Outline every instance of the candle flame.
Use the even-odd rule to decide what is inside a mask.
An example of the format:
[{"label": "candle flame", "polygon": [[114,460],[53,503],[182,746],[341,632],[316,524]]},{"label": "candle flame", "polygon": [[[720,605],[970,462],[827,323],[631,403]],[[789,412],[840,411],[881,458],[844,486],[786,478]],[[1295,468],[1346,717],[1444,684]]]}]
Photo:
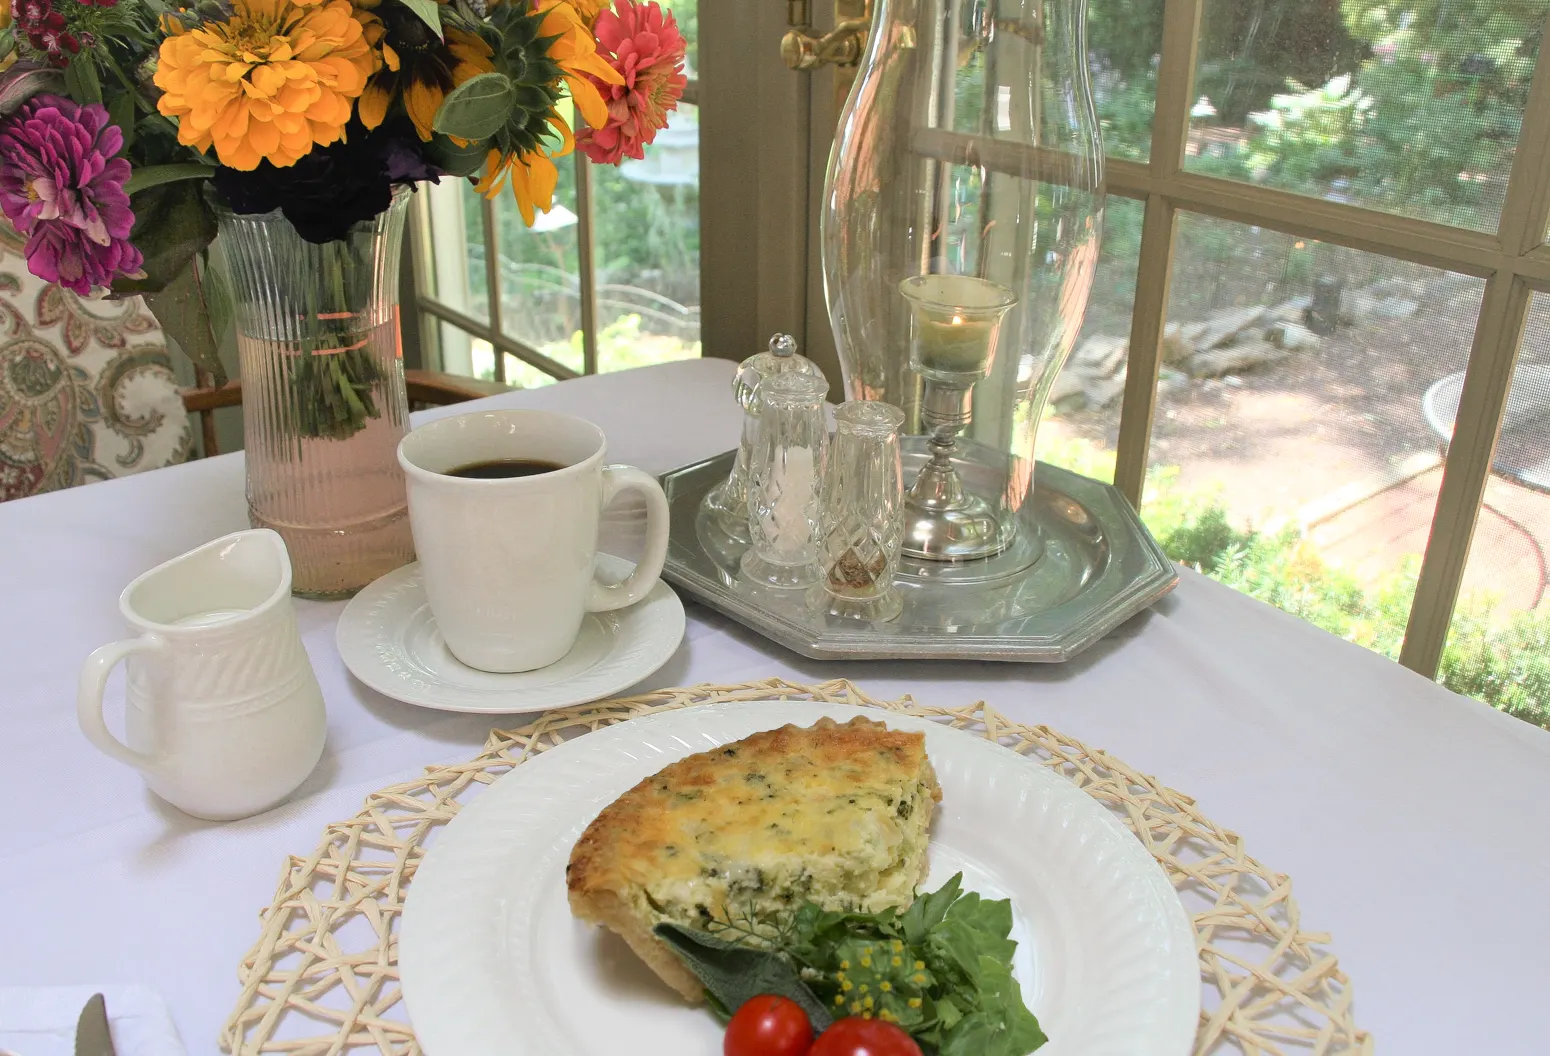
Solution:
[{"label": "candle flame", "polygon": [[963,324],[963,320],[960,316],[956,315],[951,319],[951,325],[957,326]]}]

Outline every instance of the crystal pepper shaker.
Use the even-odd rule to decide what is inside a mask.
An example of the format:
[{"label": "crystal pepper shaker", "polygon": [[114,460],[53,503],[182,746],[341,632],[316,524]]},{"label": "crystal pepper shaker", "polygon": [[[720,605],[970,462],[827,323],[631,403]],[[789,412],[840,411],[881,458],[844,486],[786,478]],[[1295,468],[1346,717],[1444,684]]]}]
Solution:
[{"label": "crystal pepper shaker", "polygon": [[884,622],[896,618],[902,610],[902,597],[892,584],[904,536],[904,503],[899,434],[904,418],[902,409],[886,402],[857,400],[844,403],[835,412],[836,429],[823,486],[822,510],[821,581],[810,589],[807,600],[812,608],[839,618]]},{"label": "crystal pepper shaker", "polygon": [[742,436],[734,466],[728,478],[709,492],[702,501],[702,508],[720,530],[732,538],[744,542],[748,541],[748,498],[747,483],[753,448],[756,441],[759,409],[757,391],[761,380],[779,373],[792,372],[821,376],[820,370],[812,361],[797,353],[797,342],[790,334],[776,334],[770,340],[767,351],[759,353],[743,361],[733,379],[733,395],[744,412]]},{"label": "crystal pepper shaker", "polygon": [[751,542],[740,563],[743,578],[761,585],[790,588],[807,587],[819,579],[821,515],[820,494],[828,437],[823,404],[829,386],[823,376],[794,371],[778,373],[761,381],[758,388],[759,410],[757,435],[749,470],[747,529]]}]

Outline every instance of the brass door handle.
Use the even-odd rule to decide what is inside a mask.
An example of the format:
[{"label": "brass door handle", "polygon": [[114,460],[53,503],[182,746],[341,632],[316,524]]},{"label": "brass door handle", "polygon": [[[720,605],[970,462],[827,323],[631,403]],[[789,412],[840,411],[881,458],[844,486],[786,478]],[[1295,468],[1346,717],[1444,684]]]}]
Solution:
[{"label": "brass door handle", "polygon": [[791,27],[781,40],[781,54],[786,65],[793,70],[811,70],[827,64],[845,67],[857,65],[863,53],[870,24],[870,3],[836,2],[837,15],[853,14],[861,17],[842,17],[828,33],[816,36],[811,23],[810,0],[788,0],[788,23]]}]

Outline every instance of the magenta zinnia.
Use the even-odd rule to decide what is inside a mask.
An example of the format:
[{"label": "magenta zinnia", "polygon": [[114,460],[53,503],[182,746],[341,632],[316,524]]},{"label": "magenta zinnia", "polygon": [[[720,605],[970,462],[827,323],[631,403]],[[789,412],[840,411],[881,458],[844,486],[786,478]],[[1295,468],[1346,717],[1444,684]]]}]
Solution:
[{"label": "magenta zinnia", "polygon": [[110,122],[106,108],[97,104],[82,106],[62,97],[40,94],[21,106],[0,125],[0,208],[19,233],[29,237],[24,250],[31,273],[84,295],[94,286],[107,286],[116,275],[138,271],[143,255],[127,240],[134,220],[124,185],[132,170],[128,161],[116,156],[123,147],[122,132]]},{"label": "magenta zinnia", "polygon": [[623,77],[623,84],[608,84],[591,77],[607,104],[608,120],[603,126],[580,130],[576,138],[577,145],[594,163],[617,164],[625,157],[643,159],[645,145],[650,144],[675,108],[687,82],[684,74],[685,44],[673,16],[654,1],[638,5],[628,0],[616,0],[615,9],[599,13],[593,27],[599,54]]}]

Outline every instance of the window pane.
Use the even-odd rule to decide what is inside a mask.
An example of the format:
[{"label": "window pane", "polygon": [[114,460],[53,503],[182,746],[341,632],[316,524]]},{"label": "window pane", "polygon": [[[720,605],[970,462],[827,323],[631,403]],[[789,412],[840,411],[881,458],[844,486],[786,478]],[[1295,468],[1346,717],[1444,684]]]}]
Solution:
[{"label": "window pane", "polygon": [[[431,274],[425,278],[429,296],[447,306],[481,321],[489,319],[483,267],[483,234],[479,200],[466,180],[445,178],[438,184],[422,183],[417,193],[426,195],[430,217]],[[473,374],[470,339],[466,331],[442,321],[439,327],[442,369],[455,373]]]},{"label": "window pane", "polygon": [[1347,0],[1312,3],[1298,0],[1206,0],[1186,162],[1189,169],[1480,230],[1495,230],[1514,152],[1530,80],[1550,0]]},{"label": "window pane", "polygon": [[593,165],[594,252],[597,274],[599,370],[604,372],[700,355],[699,148],[698,107],[681,104],[640,160],[625,160],[620,167]]},{"label": "window pane", "polygon": [[1159,394],[1144,517],[1170,555],[1350,640],[1396,658],[1433,516],[1441,474],[1437,435],[1428,423],[1424,397],[1433,383],[1465,367],[1483,281],[1219,220],[1183,215],[1179,222],[1164,358],[1178,379]]},{"label": "window pane", "polygon": [[686,74],[692,81],[697,75],[698,61],[697,0],[661,0],[661,6],[672,12],[686,43]]},{"label": "window pane", "polygon": [[1085,319],[1074,350],[1052,390],[1038,440],[1037,458],[1112,483],[1123,390],[1128,360],[1128,348],[1144,208],[1142,202],[1110,195],[1106,201],[1101,249]]},{"label": "window pane", "polygon": [[[546,213],[536,213],[533,227],[526,227],[511,195],[503,193],[497,207],[501,257],[502,319],[503,332],[579,372],[584,368],[580,345],[581,311],[574,159],[564,158],[557,161],[558,176],[553,207]],[[528,388],[550,383],[555,379],[509,354],[506,359],[507,381]]]},{"label": "window pane", "polygon": [[1163,0],[1091,0],[1089,5],[1088,36],[1091,75],[1106,154],[1143,162],[1149,157],[1157,72],[1160,56],[1163,10]]},{"label": "window pane", "polygon": [[[1550,727],[1550,607],[1546,607],[1547,556],[1550,552],[1550,295],[1534,295],[1493,465],[1471,546],[1462,589],[1439,670],[1439,682],[1538,725]],[[1448,377],[1432,392],[1432,413],[1445,433],[1456,404],[1460,378]]]}]

